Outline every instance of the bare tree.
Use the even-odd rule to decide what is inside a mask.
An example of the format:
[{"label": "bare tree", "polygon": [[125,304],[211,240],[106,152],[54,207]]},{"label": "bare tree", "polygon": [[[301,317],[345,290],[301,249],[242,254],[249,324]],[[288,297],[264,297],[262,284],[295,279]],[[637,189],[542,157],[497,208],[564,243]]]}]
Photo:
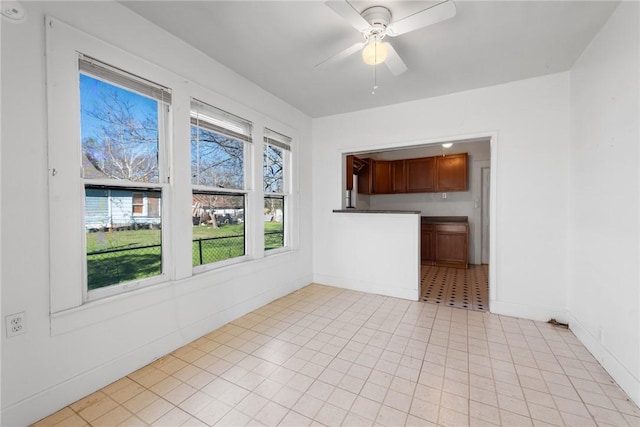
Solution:
[{"label": "bare tree", "polygon": [[274,193],[283,193],[283,150],[266,144],[264,152],[263,177],[264,188],[265,192]]},{"label": "bare tree", "polygon": [[83,153],[93,169],[85,167],[85,178],[99,178],[103,177],[141,182],[156,182],[158,178],[158,135],[157,114],[136,112],[136,105],[132,100],[121,97],[116,90],[101,92],[91,106],[82,111],[89,117],[95,119],[97,124],[93,130],[93,135],[85,137],[82,142]]},{"label": "bare tree", "polygon": [[192,126],[191,131],[192,151],[191,155],[192,169],[192,182],[196,184],[219,188],[244,189],[244,143],[240,141],[206,130]]}]

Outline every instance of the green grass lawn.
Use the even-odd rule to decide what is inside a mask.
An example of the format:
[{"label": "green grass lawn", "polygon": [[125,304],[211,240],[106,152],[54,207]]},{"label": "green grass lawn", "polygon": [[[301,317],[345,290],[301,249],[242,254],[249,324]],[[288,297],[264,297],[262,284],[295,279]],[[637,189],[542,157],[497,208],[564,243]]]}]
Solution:
[{"label": "green grass lawn", "polygon": [[[141,230],[109,231],[86,233],[88,285],[89,290],[158,275],[162,273],[161,230]],[[202,226],[193,226],[192,262],[194,266],[245,255],[244,224],[234,225],[224,225],[217,228]],[[282,247],[283,224],[276,222],[265,222],[265,250]],[[118,252],[104,252],[118,249],[126,249]]]}]

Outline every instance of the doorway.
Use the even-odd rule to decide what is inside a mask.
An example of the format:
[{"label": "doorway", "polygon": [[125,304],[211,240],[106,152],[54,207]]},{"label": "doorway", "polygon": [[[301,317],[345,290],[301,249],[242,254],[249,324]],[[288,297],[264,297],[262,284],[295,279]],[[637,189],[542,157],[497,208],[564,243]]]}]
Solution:
[{"label": "doorway", "polygon": [[[352,190],[348,196],[356,209],[369,210],[408,210],[421,212],[421,216],[440,217],[467,217],[469,224],[468,250],[470,267],[466,276],[444,271],[435,272],[427,279],[425,265],[419,264],[418,298],[423,301],[430,286],[431,277],[445,278],[438,287],[431,287],[434,297],[440,297],[440,304],[470,309],[482,306],[483,311],[489,311],[489,301],[495,297],[495,245],[491,244],[496,235],[490,223],[495,221],[495,204],[491,197],[494,191],[497,161],[496,144],[497,134],[487,133],[479,135],[468,135],[464,137],[433,140],[409,145],[401,143],[391,146],[379,147],[344,153],[343,170],[347,170],[347,156],[352,155],[361,158],[370,158],[380,163],[434,156],[443,156],[467,152],[469,161],[467,176],[470,187],[467,191],[440,193],[435,192],[415,193],[406,192],[377,194],[356,191],[355,181],[358,177],[343,175],[343,191],[348,187],[350,177]],[[464,288],[465,282],[468,287],[479,282],[480,289]],[[482,301],[471,301],[472,297],[476,297],[482,295]],[[493,266],[489,270],[489,262]],[[443,269],[448,267],[433,267]]]},{"label": "doorway", "polygon": [[473,161],[471,168],[471,191],[473,210],[469,217],[470,226],[470,264],[468,269],[460,269],[422,264],[420,269],[421,301],[452,307],[485,312],[489,312],[489,276],[490,250],[490,217],[491,164],[490,160]]}]

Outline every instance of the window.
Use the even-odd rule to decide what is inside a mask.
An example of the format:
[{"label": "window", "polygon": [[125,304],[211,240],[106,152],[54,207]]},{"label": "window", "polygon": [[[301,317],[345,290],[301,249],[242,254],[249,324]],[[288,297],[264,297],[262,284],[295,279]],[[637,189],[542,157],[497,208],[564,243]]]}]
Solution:
[{"label": "window", "polygon": [[241,257],[246,254],[245,221],[245,202],[246,198],[245,181],[245,160],[251,138],[252,125],[249,121],[199,101],[191,100],[191,170],[193,238],[192,252],[193,266],[199,266]]},{"label": "window", "polygon": [[288,185],[287,178],[291,140],[291,138],[266,128],[264,138],[263,165],[264,207],[264,250],[272,250],[286,246],[285,220],[286,200],[288,193]]},{"label": "window", "polygon": [[163,125],[166,121],[171,96],[167,89],[80,54],[79,67],[82,173],[84,184],[84,219],[86,255],[86,286],[89,298],[106,294],[104,288],[158,276],[163,273],[162,212],[162,199],[165,181],[162,177],[165,166]]},{"label": "window", "polygon": [[140,216],[144,214],[144,197],[143,193],[135,192],[133,193],[132,194],[132,214],[135,215]]}]

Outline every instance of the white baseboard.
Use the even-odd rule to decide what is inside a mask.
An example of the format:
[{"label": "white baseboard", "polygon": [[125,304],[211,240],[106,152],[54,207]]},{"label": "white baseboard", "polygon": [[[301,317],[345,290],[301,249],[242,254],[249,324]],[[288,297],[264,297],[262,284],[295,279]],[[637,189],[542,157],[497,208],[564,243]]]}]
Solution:
[{"label": "white baseboard", "polygon": [[640,406],[640,381],[595,337],[567,310],[561,309],[551,309],[547,307],[530,306],[523,304],[515,304],[496,301],[490,301],[490,313],[543,321],[547,321],[553,317],[561,323],[568,323],[570,329],[578,339],[596,359],[608,373],[636,404]]},{"label": "white baseboard", "polygon": [[640,406],[640,380],[636,377],[594,336],[576,319],[573,315],[569,314],[569,325],[570,329],[589,351],[598,361],[607,372],[626,393],[635,404]]},{"label": "white baseboard", "polygon": [[380,295],[393,297],[415,301],[419,301],[419,287],[415,289],[395,287],[391,285],[381,285],[371,282],[367,282],[354,278],[348,278],[325,275],[314,275],[314,283],[346,289],[369,293]]},{"label": "white baseboard", "polygon": [[562,323],[567,323],[568,318],[568,314],[566,309],[532,305],[507,302],[492,300],[489,303],[489,311],[494,314],[517,317],[539,321],[547,321],[553,318]]}]

